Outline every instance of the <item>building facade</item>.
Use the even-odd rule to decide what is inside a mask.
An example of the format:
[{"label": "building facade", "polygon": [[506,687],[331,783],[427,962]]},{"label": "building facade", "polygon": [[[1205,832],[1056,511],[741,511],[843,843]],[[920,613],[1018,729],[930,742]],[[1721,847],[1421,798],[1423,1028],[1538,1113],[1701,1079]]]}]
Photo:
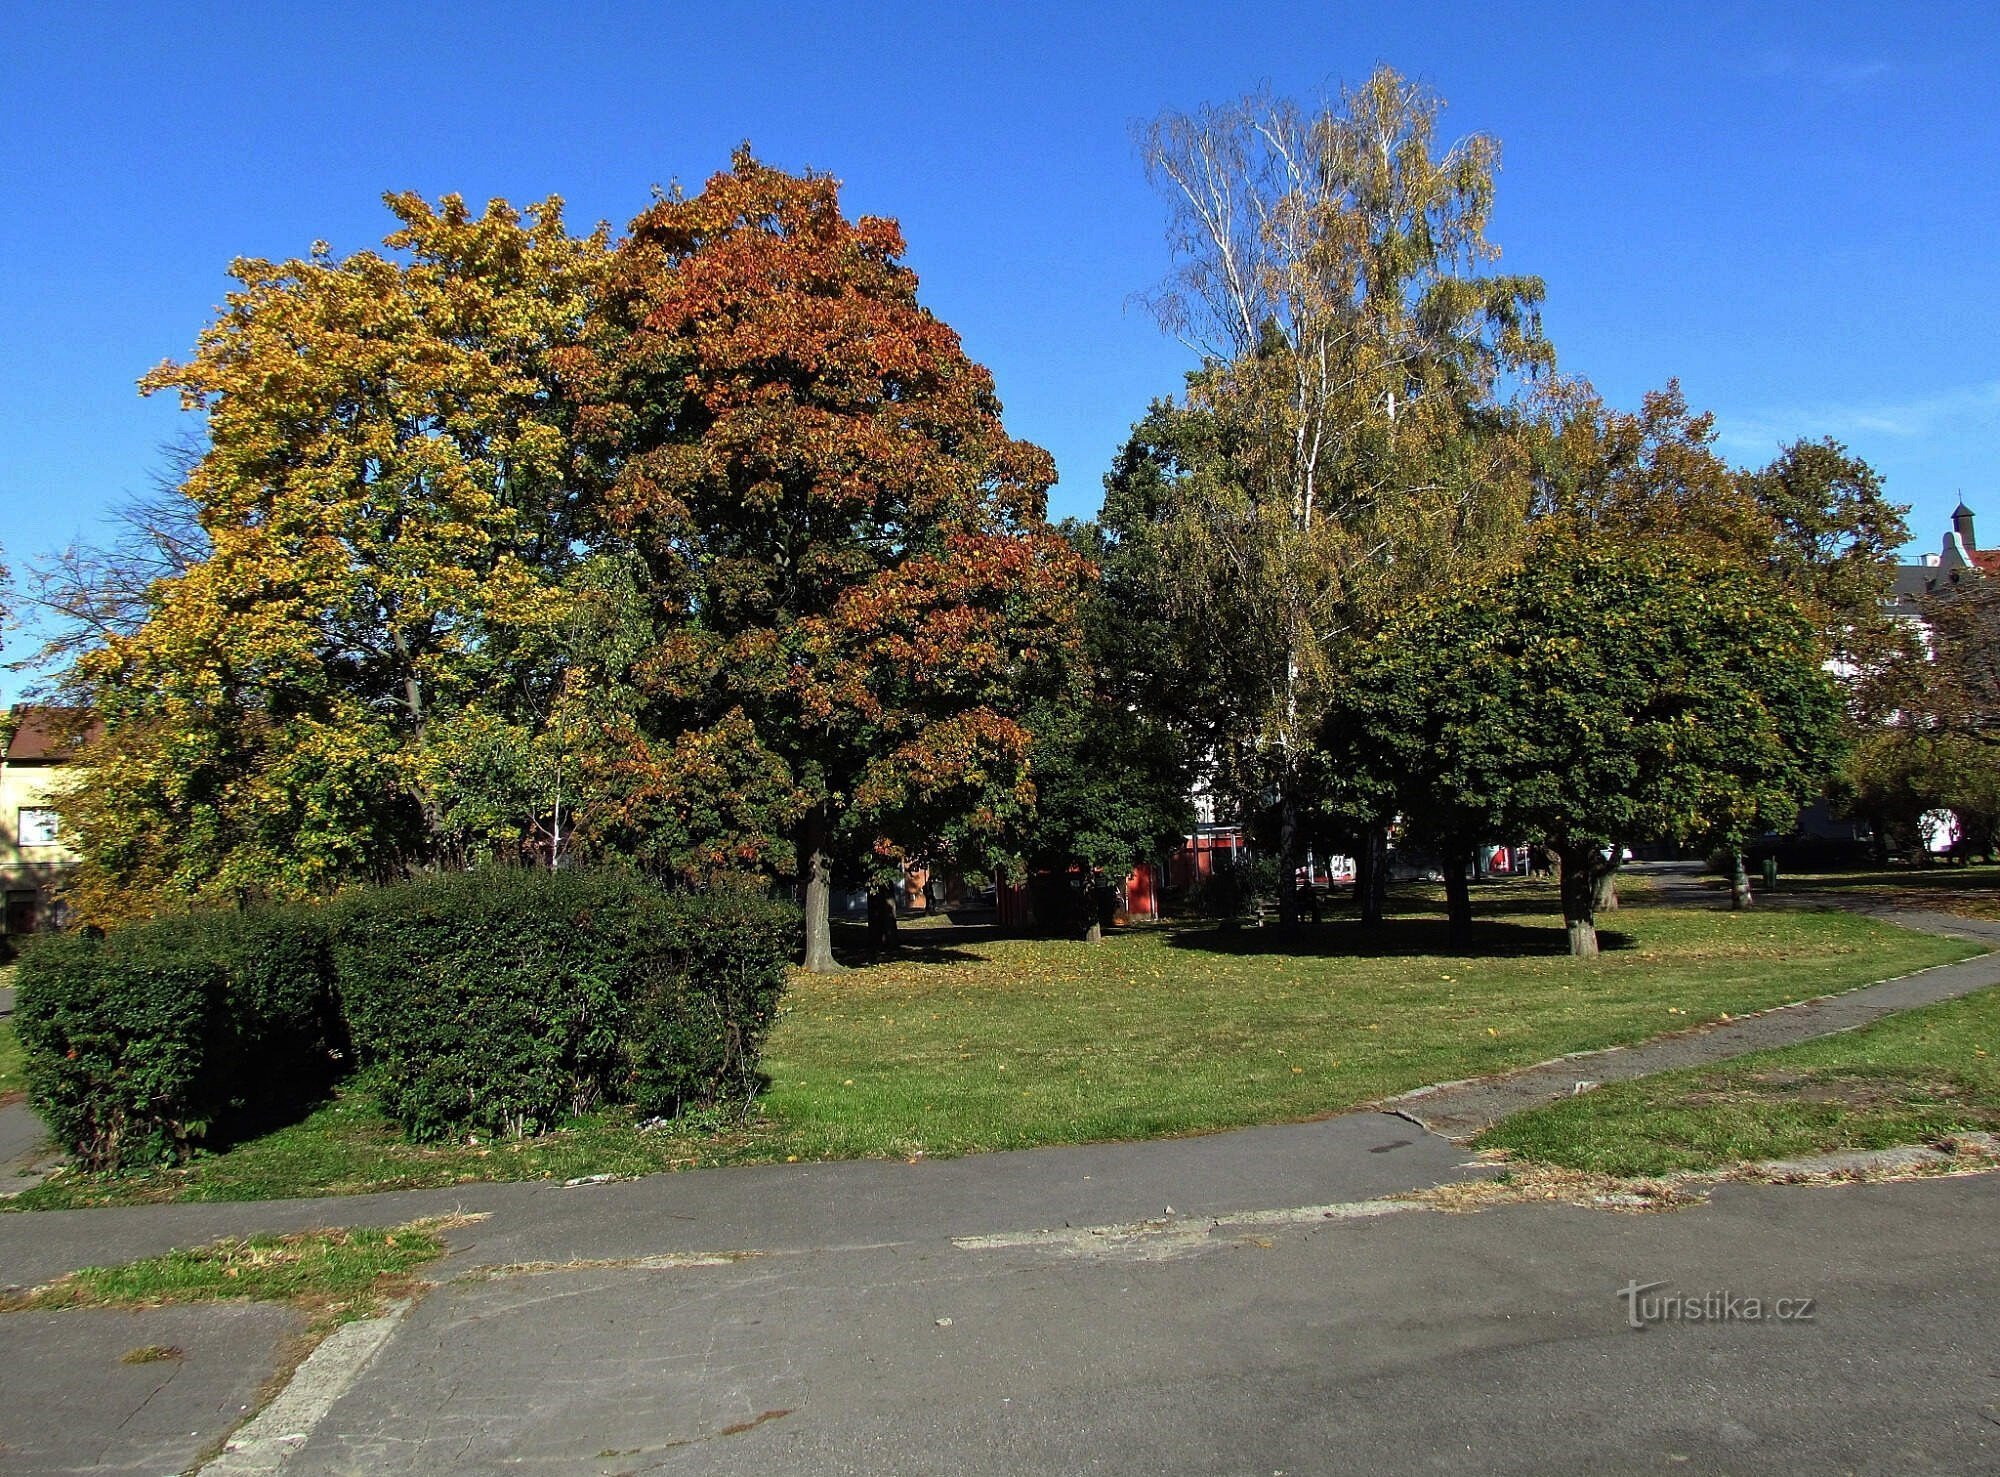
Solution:
[{"label": "building facade", "polygon": [[14,711],[0,733],[7,740],[0,752],[0,903],[0,936],[10,939],[60,925],[57,884],[77,859],[63,836],[55,799],[77,775],[72,759],[77,740],[73,715],[28,706]]}]

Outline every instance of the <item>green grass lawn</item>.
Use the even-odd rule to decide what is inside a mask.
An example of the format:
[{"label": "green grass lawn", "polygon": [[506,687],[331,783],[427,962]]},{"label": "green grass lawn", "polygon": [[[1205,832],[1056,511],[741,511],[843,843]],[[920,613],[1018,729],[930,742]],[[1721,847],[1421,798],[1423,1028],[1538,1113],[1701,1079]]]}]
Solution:
[{"label": "green grass lawn", "polygon": [[[416,1270],[443,1254],[442,1221],[421,1221],[398,1227],[320,1230],[229,1239],[114,1266],[85,1268],[41,1287],[0,1297],[0,1312],[95,1307],[144,1307],[234,1299],[290,1302],[312,1313],[314,1324],[324,1327],[375,1313],[385,1298],[410,1291]],[[175,1351],[147,1349],[135,1354],[172,1358]]]},{"label": "green grass lawn", "polygon": [[22,1050],[11,1020],[0,1019],[0,1105],[10,1100],[14,1095],[25,1091],[26,1085]]},{"label": "green grass lawn", "polygon": [[1857,1031],[1745,1057],[1717,1067],[1679,1071],[1603,1087],[1584,1096],[1506,1119],[1478,1139],[1479,1146],[1505,1148],[1525,1159],[1616,1175],[1653,1175],[1840,1150],[1883,1148],[1931,1141],[1959,1131],[2000,1131],[2000,988],[1890,1017]]},{"label": "green grass lawn", "polygon": [[1482,889],[1478,956],[1452,954],[1423,894],[1374,933],[1342,920],[1309,929],[1292,948],[1274,930],[1138,929],[1097,944],[1011,939],[951,928],[909,930],[899,960],[834,976],[796,978],[764,1058],[771,1085],[749,1120],[693,1131],[681,1124],[645,1132],[614,1111],[523,1142],[405,1145],[362,1086],[354,1086],[305,1121],[171,1170],[112,1179],[65,1174],[20,1198],[23,1208],[177,1199],[242,1199],[505,1179],[626,1174],[725,1162],[926,1155],[1180,1134],[1321,1116],[1419,1085],[1527,1065],[1563,1053],[1610,1046],[1857,985],[1965,956],[1970,947],[1838,913],[1625,910],[1610,918],[1609,951],[1594,963],[1567,959],[1548,888],[1511,884]]},{"label": "green grass lawn", "polygon": [[1802,896],[1861,902],[1875,906],[1930,910],[1989,920],[2000,920],[2000,865],[1939,863],[1928,866],[1908,866],[1877,870],[1780,875],[1777,897]]}]

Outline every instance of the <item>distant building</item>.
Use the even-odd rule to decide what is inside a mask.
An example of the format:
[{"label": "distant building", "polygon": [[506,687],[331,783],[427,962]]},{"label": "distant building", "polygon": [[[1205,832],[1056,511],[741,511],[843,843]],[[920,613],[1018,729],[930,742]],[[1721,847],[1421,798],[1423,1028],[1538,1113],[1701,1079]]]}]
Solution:
[{"label": "distant building", "polygon": [[1961,501],[1951,516],[1952,528],[1944,535],[1939,553],[1922,555],[1918,563],[1899,565],[1889,606],[1897,614],[1920,620],[1923,597],[1967,577],[2000,574],[2000,550],[1982,550],[1977,547],[1974,512]]},{"label": "distant building", "polygon": [[5,750],[0,750],[0,902],[0,933],[10,938],[58,926],[55,885],[78,858],[63,836],[55,801],[62,787],[74,776],[73,757],[78,727],[74,713],[32,706],[14,710],[7,725]]}]

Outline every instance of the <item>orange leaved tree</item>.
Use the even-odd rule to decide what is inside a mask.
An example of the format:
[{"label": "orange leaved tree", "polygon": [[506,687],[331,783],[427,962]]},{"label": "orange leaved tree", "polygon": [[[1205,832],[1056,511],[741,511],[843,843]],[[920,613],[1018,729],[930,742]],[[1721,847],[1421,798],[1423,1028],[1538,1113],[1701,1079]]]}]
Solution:
[{"label": "orange leaved tree", "polygon": [[781,846],[760,859],[801,879],[806,907],[806,967],[832,970],[828,907],[835,867],[902,852],[992,849],[1032,799],[1022,705],[1063,670],[1084,563],[1045,523],[1049,455],[1005,432],[991,374],[967,357],[956,334],[920,303],[895,222],[843,216],[833,178],[791,175],[759,163],[745,148],[695,196],[672,192],[638,218],[617,251],[598,334],[567,361],[580,438],[603,462],[606,522],[636,567],[651,639],[628,673],[636,730],[651,737],[654,767],[671,772],[691,733],[726,732],[735,770],[760,776],[757,804],[733,808],[766,816]]}]

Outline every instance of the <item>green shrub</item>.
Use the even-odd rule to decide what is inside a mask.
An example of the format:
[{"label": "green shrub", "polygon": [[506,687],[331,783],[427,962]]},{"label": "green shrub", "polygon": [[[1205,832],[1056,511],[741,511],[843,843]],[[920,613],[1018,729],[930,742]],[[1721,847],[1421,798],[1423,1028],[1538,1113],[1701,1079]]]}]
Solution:
[{"label": "green shrub", "polygon": [[312,1100],[329,1082],[339,1035],[332,1005],[324,925],[309,908],[179,916],[96,934],[37,936],[26,951],[18,975],[17,1019],[33,1106],[56,1137],[88,1168],[107,1169],[176,1160],[238,1118],[269,1116]]},{"label": "green shrub", "polygon": [[425,877],[409,885],[356,894],[335,910],[335,971],[356,1055],[377,1070],[385,1110],[416,1140],[470,1131],[524,1136],[605,1104],[632,1101],[651,1112],[665,1112],[732,1092],[752,1078],[756,1054],[779,993],[796,915],[774,905],[727,895],[669,897],[631,873],[492,870]]},{"label": "green shrub", "polygon": [[84,936],[38,936],[25,948],[17,977],[16,1025],[23,1047],[31,1103],[53,1135],[88,1168],[114,1168],[181,1158],[206,1131],[219,1107],[209,1089],[207,1041],[224,987],[219,962],[186,952],[176,940],[135,928],[116,941]]},{"label": "green shrub", "polygon": [[85,1168],[109,1169],[182,1159],[196,1146],[274,1123],[314,1100],[357,1059],[375,1066],[385,1110],[417,1140],[474,1130],[525,1135],[605,1104],[629,1102],[651,1115],[755,1092],[757,1056],[781,994],[797,917],[792,909],[738,895],[664,895],[634,874],[494,870],[440,875],[357,894],[330,907],[270,907],[156,920],[109,934],[37,937],[20,967],[17,1018],[33,1106]]},{"label": "green shrub", "polygon": [[1218,859],[1212,874],[1197,879],[1188,891],[1185,906],[1187,911],[1197,916],[1223,920],[1235,919],[1255,912],[1263,902],[1277,898],[1279,878],[1277,863],[1267,858],[1229,860]]},{"label": "green shrub", "polygon": [[348,1043],[335,992],[327,913],[323,907],[293,905],[206,916],[212,944],[227,977],[227,1009],[218,1046],[226,1053],[217,1062],[228,1071],[227,1090],[234,1105],[252,1112],[283,1111],[321,1096],[346,1064]]},{"label": "green shrub", "polygon": [[761,1085],[756,1063],[781,996],[798,919],[795,910],[741,895],[678,895],[661,900],[658,921],[665,968],[653,975],[645,993],[637,999],[626,1043],[630,1099],[643,1115],[674,1114],[694,1104],[752,1095]]}]

